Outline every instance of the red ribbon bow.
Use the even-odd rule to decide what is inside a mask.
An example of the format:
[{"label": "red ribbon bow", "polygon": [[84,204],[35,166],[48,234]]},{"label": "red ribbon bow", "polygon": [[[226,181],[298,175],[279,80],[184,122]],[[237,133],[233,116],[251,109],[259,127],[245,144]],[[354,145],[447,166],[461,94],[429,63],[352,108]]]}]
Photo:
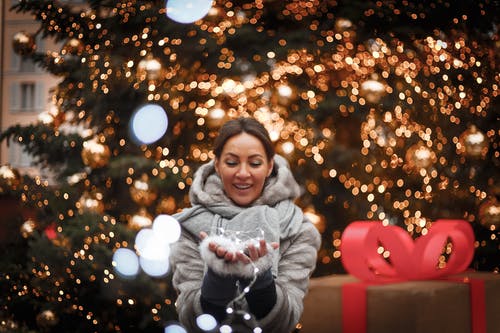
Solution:
[{"label": "red ribbon bow", "polygon": [[[373,282],[387,282],[394,281],[432,279],[462,272],[469,266],[474,254],[474,236],[472,228],[466,221],[458,220],[436,220],[427,234],[420,237],[414,241],[405,230],[397,226],[389,225],[385,226],[379,221],[357,221],[350,224],[343,233],[341,243],[342,262],[347,272],[364,281]],[[440,264],[439,260],[443,253],[443,248],[448,242],[452,243],[451,252],[446,262]],[[385,259],[378,251],[381,246],[391,254]]]},{"label": "red ribbon bow", "polygon": [[[346,284],[342,288],[342,325],[344,333],[362,333],[367,331],[366,313],[367,309],[366,288],[369,284],[410,280],[433,279],[459,273],[467,269],[473,257],[474,251],[474,235],[471,225],[464,220],[436,220],[427,234],[420,237],[414,241],[404,229],[391,225],[384,226],[380,221],[357,221],[350,224],[343,233],[341,241],[342,262],[346,271],[365,282]],[[475,278],[462,281],[470,284],[471,298],[471,320],[473,333],[486,333],[484,282]],[[450,241],[452,245],[451,250],[445,263],[440,262],[444,248]],[[386,258],[379,251],[380,247],[391,254]]]}]

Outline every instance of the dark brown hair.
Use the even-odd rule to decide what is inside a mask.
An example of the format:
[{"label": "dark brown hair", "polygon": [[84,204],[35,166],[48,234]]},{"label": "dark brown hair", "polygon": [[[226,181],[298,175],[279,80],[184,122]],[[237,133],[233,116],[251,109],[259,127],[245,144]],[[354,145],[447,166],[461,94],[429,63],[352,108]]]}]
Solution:
[{"label": "dark brown hair", "polygon": [[272,160],[275,154],[275,149],[268,132],[262,124],[254,118],[246,117],[239,118],[230,120],[222,126],[217,137],[214,142],[214,153],[217,158],[220,158],[223,149],[226,142],[232,137],[245,132],[257,138],[262,143],[265,150],[267,159]]}]

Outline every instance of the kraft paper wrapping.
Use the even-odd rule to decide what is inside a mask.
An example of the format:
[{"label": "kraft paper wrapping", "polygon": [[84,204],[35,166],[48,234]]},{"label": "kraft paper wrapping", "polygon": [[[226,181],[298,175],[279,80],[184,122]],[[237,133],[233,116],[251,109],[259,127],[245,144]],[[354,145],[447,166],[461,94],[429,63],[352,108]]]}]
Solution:
[{"label": "kraft paper wrapping", "polygon": [[[471,333],[471,297],[469,284],[459,281],[467,278],[484,280],[485,294],[485,305],[486,333],[500,333],[500,275],[486,272],[468,272],[448,277],[447,279],[379,284],[366,284],[367,309],[359,309],[360,313],[366,311],[367,333]],[[311,279],[309,291],[304,301],[304,311],[301,322],[302,326],[301,333],[342,333],[342,308],[341,303],[342,285],[361,281],[349,275],[337,275]]]}]

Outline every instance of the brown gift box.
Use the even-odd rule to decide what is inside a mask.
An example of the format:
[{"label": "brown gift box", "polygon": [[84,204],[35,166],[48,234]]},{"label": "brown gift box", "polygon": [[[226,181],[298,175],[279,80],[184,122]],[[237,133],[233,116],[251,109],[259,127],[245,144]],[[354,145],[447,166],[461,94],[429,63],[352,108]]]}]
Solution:
[{"label": "brown gift box", "polygon": [[[471,313],[469,284],[455,281],[467,277],[484,281],[486,308],[486,333],[500,333],[500,274],[485,272],[468,272],[440,280],[413,281],[372,285],[367,285],[367,308],[366,313],[367,333],[472,333]],[[309,291],[304,300],[304,311],[300,322],[302,326],[301,333],[342,333],[341,291],[343,284],[360,281],[349,275],[335,275],[311,279]]]}]

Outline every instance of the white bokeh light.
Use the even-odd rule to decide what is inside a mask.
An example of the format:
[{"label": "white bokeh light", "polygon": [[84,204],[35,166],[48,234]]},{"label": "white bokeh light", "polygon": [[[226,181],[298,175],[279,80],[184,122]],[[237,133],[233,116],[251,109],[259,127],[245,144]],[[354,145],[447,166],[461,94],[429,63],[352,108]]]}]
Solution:
[{"label": "white bokeh light", "polygon": [[210,331],[217,327],[217,322],[215,318],[211,315],[209,314],[202,314],[196,318],[196,322],[199,328],[203,330],[204,331]]},{"label": "white bokeh light", "polygon": [[[151,237],[148,238],[146,243],[141,246],[136,245],[140,257],[149,259],[154,260],[163,260],[166,258],[168,259],[170,252],[170,247],[168,242],[166,242],[164,238],[160,238],[157,234],[153,233],[152,232]],[[146,228],[142,230],[147,230]]]},{"label": "white bokeh light", "polygon": [[166,0],[166,15],[171,19],[177,22],[186,24],[194,22],[202,18],[207,15],[212,6],[212,0]]},{"label": "white bokeh light", "polygon": [[139,261],[141,267],[144,272],[150,276],[155,277],[159,277],[163,276],[167,274],[169,269],[169,257],[158,257],[150,259],[150,257],[146,257],[140,256]]},{"label": "white bokeh light", "polygon": [[135,252],[129,249],[123,248],[118,248],[113,255],[112,265],[113,265],[118,273],[119,274],[126,277],[133,277],[137,275],[139,271],[139,260]]},{"label": "white bokeh light", "polygon": [[139,231],[136,236],[135,242],[135,246],[139,254],[139,262],[140,266],[145,273],[151,276],[158,277],[168,274],[169,266],[170,244],[176,241],[180,237],[173,235],[171,231],[173,228],[175,234],[180,234],[180,227],[175,219],[167,215],[159,215],[153,224],[153,228],[146,228]]},{"label": "white bokeh light", "polygon": [[166,112],[160,105],[154,104],[146,104],[135,111],[131,119],[131,123],[130,127],[132,139],[140,144],[150,144],[160,139],[165,134],[168,127],[168,118]]},{"label": "white bokeh light", "polygon": [[164,333],[187,333],[187,331],[181,326],[176,324],[172,324],[165,327]]},{"label": "white bokeh light", "polygon": [[169,215],[161,214],[154,219],[152,229],[155,234],[165,239],[165,241],[171,244],[177,241],[180,237],[181,232],[181,228],[179,223],[176,219]]},{"label": "white bokeh light", "polygon": [[227,325],[222,325],[219,329],[220,332],[223,333],[230,333],[234,331],[232,329],[231,326]]},{"label": "white bokeh light", "polygon": [[146,228],[140,230],[137,234],[135,238],[135,246],[136,248],[139,252],[141,254],[147,246],[149,241],[154,237],[154,233],[152,229]]}]

